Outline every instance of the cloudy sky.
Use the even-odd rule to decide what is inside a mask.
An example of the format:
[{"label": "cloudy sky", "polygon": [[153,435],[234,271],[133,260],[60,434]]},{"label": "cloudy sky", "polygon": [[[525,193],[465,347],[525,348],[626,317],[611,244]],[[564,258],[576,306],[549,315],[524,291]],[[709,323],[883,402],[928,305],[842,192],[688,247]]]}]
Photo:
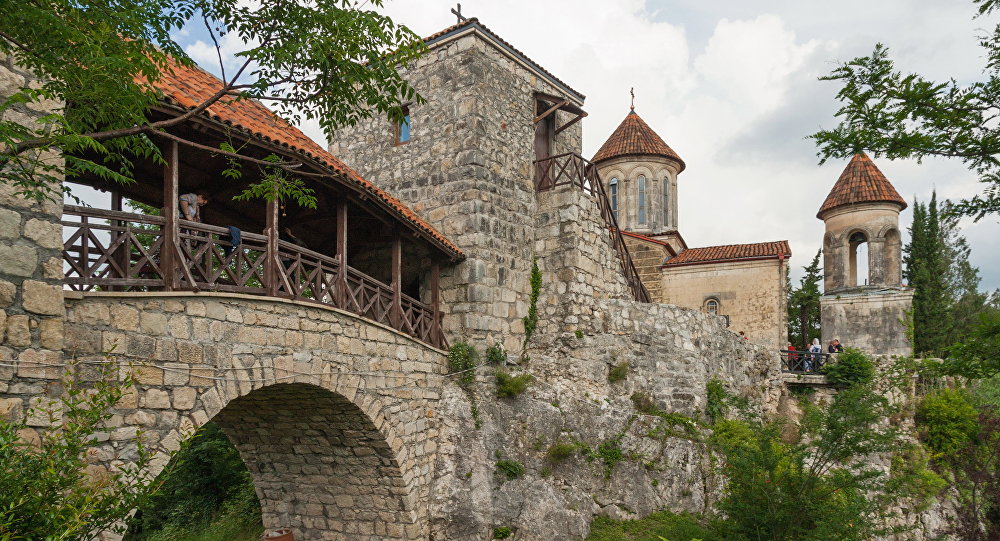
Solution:
[{"label": "cloudy sky", "polygon": [[[832,162],[818,167],[814,143],[804,138],[821,127],[834,127],[836,83],[817,81],[840,61],[870,53],[876,41],[885,43],[901,68],[941,79],[952,77],[963,83],[979,78],[983,60],[976,36],[994,25],[995,19],[975,19],[972,0],[852,0],[824,1],[582,0],[506,1],[464,0],[461,8],[585,95],[584,155],[591,156],[628,112],[630,86],[636,89],[636,110],[689,165],[679,178],[680,229],[691,247],[710,245],[788,239],[793,251],[793,280],[820,246],[824,228],[814,214],[846,164]],[[958,163],[932,159],[921,164],[878,160],[877,164],[907,201],[928,199],[935,187],[940,198],[957,198],[977,193],[977,179]],[[454,23],[453,2],[442,0],[388,0],[384,11],[419,34],[428,35]],[[1000,289],[1000,221],[995,217],[965,225],[974,263],[981,269],[984,289]],[[210,71],[216,63],[214,53],[193,33],[183,38],[190,54]],[[303,128],[322,143],[322,134],[311,125]],[[910,209],[901,216],[901,227],[910,225]]]}]

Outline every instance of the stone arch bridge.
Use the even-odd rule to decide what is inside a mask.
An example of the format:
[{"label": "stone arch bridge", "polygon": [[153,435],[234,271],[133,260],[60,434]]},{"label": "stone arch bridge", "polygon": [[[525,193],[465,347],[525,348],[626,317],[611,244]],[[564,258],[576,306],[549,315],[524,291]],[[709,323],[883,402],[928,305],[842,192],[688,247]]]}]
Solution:
[{"label": "stone arch bridge", "polygon": [[[288,300],[215,293],[67,293],[65,327],[67,349],[62,358],[75,358],[84,378],[95,362],[113,361],[135,374],[136,388],[119,405],[93,460],[109,466],[135,459],[132,439],[141,428],[148,443],[160,450],[153,468],[158,472],[186,435],[210,420],[215,421],[235,444],[254,477],[266,527],[293,527],[299,539],[426,539],[429,492],[438,431],[436,407],[445,381],[445,354],[394,329],[334,308]],[[42,356],[34,360],[22,354],[13,374],[8,374],[7,410],[12,399],[36,406],[57,393],[63,366]],[[28,424],[41,428],[47,421],[36,415]]]}]

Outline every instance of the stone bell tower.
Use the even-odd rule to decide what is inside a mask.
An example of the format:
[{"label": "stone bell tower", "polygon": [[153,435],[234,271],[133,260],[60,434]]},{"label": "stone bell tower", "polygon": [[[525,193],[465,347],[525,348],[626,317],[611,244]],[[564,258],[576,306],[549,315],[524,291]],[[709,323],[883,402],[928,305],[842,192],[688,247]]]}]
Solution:
[{"label": "stone bell tower", "polygon": [[821,327],[824,346],[831,340],[838,339],[846,346],[879,355],[907,355],[912,353],[912,346],[906,338],[905,323],[912,305],[913,291],[901,284],[901,239],[898,222],[900,212],[908,206],[889,181],[865,154],[859,153],[854,156],[837,181],[816,216],[825,222],[824,250],[824,294],[821,300]]}]

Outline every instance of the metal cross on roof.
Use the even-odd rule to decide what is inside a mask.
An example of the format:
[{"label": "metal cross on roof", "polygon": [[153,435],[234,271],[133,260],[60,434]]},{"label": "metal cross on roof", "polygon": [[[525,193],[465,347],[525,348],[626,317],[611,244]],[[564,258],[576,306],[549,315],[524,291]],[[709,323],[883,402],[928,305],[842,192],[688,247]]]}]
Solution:
[{"label": "metal cross on roof", "polygon": [[450,12],[457,16],[457,23],[460,23],[468,19],[461,13],[461,4],[457,2],[457,10],[453,8]]},{"label": "metal cross on roof", "polygon": [[634,103],[635,94],[634,93],[634,88],[633,86],[630,90],[631,100],[631,104],[630,109],[634,111],[635,108]]}]

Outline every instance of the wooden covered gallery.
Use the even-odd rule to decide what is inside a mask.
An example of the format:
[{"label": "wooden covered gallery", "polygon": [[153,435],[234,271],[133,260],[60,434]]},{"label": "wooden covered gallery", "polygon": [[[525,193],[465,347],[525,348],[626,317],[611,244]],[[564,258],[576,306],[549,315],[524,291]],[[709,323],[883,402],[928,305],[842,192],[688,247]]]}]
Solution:
[{"label": "wooden covered gallery", "polygon": [[[225,99],[179,124],[150,136],[162,151],[165,165],[150,159],[135,162],[135,184],[121,185],[86,176],[67,180],[112,193],[110,210],[66,205],[63,216],[65,285],[73,289],[87,291],[215,291],[281,297],[333,306],[388,325],[437,347],[447,346],[441,327],[439,268],[465,258],[460,250],[402,203],[364,179],[294,127],[255,101]],[[223,176],[233,165],[219,147],[228,142],[244,156],[260,160],[273,155],[286,164],[299,164],[284,171],[314,191],[316,208],[301,207],[295,202],[232,199],[275,168],[243,160],[239,180]],[[156,83],[164,97],[150,113],[150,122],[181,116],[221,89],[223,82],[198,67],[176,66]],[[197,192],[207,193],[210,202],[202,208],[200,223],[178,217],[179,196]],[[159,213],[128,212],[142,208],[130,201],[158,209]],[[234,246],[235,233],[242,241]]]}]

